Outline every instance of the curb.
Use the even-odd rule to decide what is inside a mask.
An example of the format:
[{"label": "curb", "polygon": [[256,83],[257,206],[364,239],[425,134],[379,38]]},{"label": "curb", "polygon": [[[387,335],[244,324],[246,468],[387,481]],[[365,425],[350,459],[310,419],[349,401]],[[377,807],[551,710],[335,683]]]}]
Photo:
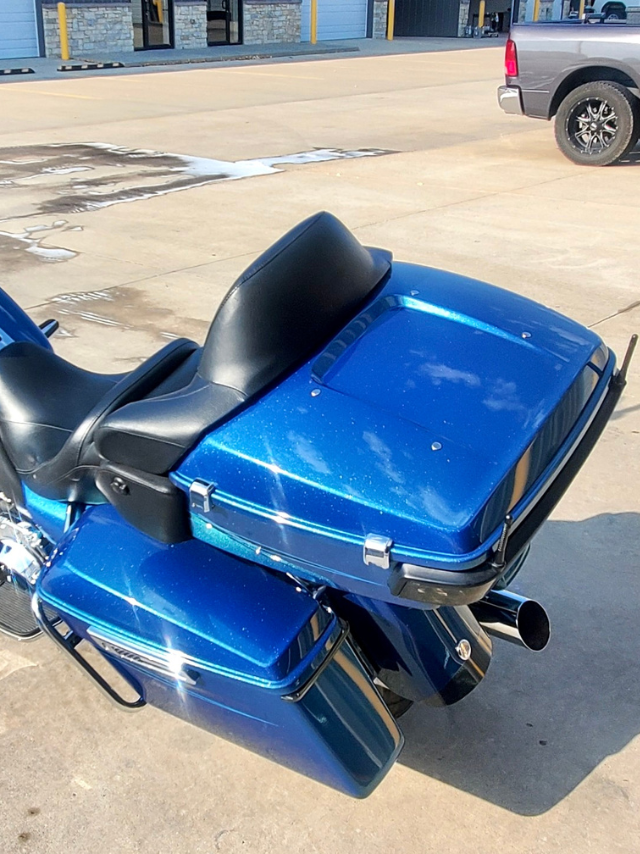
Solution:
[{"label": "curb", "polygon": [[248,61],[263,59],[290,59],[302,56],[322,56],[327,54],[350,53],[357,53],[361,50],[356,47],[338,47],[325,49],[298,51],[294,53],[266,52],[256,52],[239,54],[228,56],[223,55],[160,59],[140,60],[128,62],[86,62],[60,66],[57,71],[73,71],[118,68],[131,68],[160,67],[197,64],[208,64],[225,62]]},{"label": "curb", "polygon": [[123,62],[89,62],[85,63],[77,63],[61,65],[56,69],[60,72],[66,72],[92,70],[119,68],[125,67]]},{"label": "curb", "polygon": [[200,64],[224,62],[245,61],[264,59],[289,59],[301,56],[321,56],[328,54],[359,52],[359,48],[352,47],[317,50],[299,51],[293,54],[274,52],[248,53],[239,55],[227,56],[196,57],[180,59],[154,60],[133,62],[124,64],[126,68],[194,64]]},{"label": "curb", "polygon": [[33,68],[23,68],[0,69],[0,74],[4,75],[34,74],[35,73]]}]

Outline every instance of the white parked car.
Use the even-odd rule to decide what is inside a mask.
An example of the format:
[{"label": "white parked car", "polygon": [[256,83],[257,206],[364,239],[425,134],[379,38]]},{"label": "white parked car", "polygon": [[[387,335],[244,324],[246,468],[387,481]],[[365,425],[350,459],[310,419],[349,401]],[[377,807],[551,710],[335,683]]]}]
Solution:
[{"label": "white parked car", "polygon": [[626,4],[623,0],[596,0],[592,3],[588,3],[585,8],[585,12],[591,14],[602,15],[604,20],[614,21],[615,20],[626,20],[627,17]]}]

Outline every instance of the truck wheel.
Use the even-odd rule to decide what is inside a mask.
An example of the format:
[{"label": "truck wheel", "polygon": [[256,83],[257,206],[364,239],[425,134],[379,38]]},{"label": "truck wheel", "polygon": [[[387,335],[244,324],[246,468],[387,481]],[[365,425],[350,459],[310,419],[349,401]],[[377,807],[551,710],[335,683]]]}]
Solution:
[{"label": "truck wheel", "polygon": [[596,81],[579,86],[568,94],[559,106],[555,123],[555,135],[558,146],[564,155],[574,162],[581,165],[606,166],[614,163],[626,154],[637,142],[640,131],[640,120],[636,98],[623,86],[617,83]]}]

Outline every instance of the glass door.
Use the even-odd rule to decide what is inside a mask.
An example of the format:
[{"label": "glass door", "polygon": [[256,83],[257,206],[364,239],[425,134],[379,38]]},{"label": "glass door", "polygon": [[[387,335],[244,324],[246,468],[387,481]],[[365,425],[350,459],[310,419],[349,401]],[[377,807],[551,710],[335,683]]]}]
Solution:
[{"label": "glass door", "polygon": [[167,48],[172,47],[172,0],[132,0],[132,11],[134,35],[134,48],[137,50]]},{"label": "glass door", "polygon": [[241,40],[241,28],[240,15],[241,7],[240,0],[207,0],[207,39],[209,45],[228,44],[239,44]]}]

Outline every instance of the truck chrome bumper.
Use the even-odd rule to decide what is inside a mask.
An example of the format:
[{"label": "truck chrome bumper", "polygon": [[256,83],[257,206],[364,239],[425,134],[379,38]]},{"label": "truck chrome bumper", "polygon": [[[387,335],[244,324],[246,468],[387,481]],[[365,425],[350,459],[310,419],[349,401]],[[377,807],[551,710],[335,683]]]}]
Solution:
[{"label": "truck chrome bumper", "polygon": [[498,89],[498,98],[499,104],[505,113],[519,115],[524,114],[520,89],[516,87],[500,86]]}]

